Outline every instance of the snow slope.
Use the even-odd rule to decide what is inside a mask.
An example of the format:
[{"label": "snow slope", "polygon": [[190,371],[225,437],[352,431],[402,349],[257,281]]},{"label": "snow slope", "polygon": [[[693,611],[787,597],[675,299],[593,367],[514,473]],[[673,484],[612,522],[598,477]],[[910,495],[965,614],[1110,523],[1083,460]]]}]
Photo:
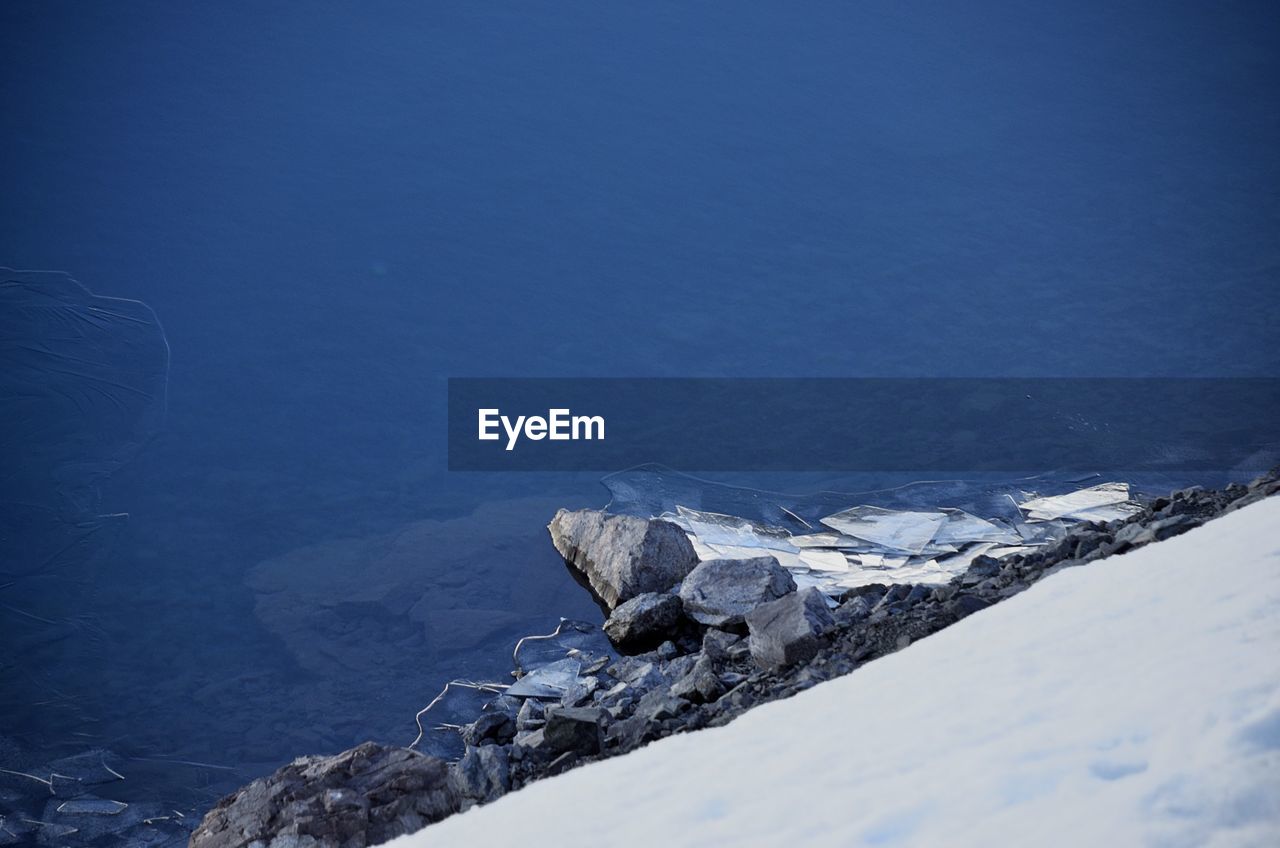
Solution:
[{"label": "snow slope", "polygon": [[391,843],[398,848],[497,845],[616,846],[985,845],[1280,845],[1280,498],[1273,497],[1166,542],[1051,576],[1026,592],[850,675],[750,712],[726,727],[666,739],[626,756],[571,771]]}]

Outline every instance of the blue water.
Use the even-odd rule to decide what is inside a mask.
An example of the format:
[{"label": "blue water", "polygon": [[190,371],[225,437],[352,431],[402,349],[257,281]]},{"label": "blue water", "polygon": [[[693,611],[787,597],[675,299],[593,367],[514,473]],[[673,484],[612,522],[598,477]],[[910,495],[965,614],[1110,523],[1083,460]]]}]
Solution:
[{"label": "blue water", "polygon": [[[732,3],[222,3],[204,7],[147,1],[124,4],[10,3],[0,8],[4,153],[0,160],[0,265],[67,270],[95,293],[142,300],[156,312],[171,350],[165,423],[159,435],[102,485],[100,511],[130,516],[83,586],[3,597],[7,606],[81,625],[5,659],[0,734],[59,756],[91,743],[117,749],[196,805],[292,756],[373,739],[409,742],[413,714],[450,676],[502,674],[510,641],[569,616],[598,615],[545,542],[542,527],[558,505],[604,505],[609,494],[588,475],[450,475],[444,470],[446,376],[803,376],[1274,375],[1280,372],[1280,51],[1280,20],[1266,3]],[[181,759],[231,768],[178,771],[155,761]],[[40,625],[11,611],[4,633]],[[406,537],[422,548],[385,554]]]}]

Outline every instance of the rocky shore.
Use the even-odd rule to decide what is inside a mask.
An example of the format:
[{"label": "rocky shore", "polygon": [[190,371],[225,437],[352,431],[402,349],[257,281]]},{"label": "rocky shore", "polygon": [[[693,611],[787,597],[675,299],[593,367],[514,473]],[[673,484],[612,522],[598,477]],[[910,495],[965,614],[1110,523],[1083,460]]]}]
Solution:
[{"label": "rocky shore", "polygon": [[1044,576],[1177,535],[1280,491],[1280,468],[1246,485],[1232,484],[1221,490],[1187,489],[1151,500],[1125,520],[1077,525],[1062,539],[1031,552],[994,559],[981,555],[946,585],[867,585],[846,591],[834,605],[815,587],[798,588],[790,573],[771,558],[699,561],[682,530],[671,523],[589,511],[559,512],[549,527],[554,544],[610,613],[604,629],[617,651],[576,654],[571,672],[546,666],[527,675],[459,731],[465,749],[454,764],[414,751],[368,743],[333,757],[304,757],[226,798],[210,811],[191,839],[192,848],[349,848],[377,844],[581,764],[626,753],[664,736],[724,724],[755,706],[795,694],[904,647],[1023,590]]}]

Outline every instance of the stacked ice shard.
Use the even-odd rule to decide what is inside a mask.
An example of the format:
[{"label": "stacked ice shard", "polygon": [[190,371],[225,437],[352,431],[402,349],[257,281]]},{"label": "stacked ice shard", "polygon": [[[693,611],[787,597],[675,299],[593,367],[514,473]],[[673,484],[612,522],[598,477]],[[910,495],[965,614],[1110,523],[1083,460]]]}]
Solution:
[{"label": "stacked ice shard", "polygon": [[1027,551],[1061,537],[1072,522],[1121,520],[1138,510],[1126,483],[1113,482],[1045,498],[1027,492],[1018,504],[1019,518],[982,518],[959,509],[901,510],[859,505],[825,516],[820,521],[823,529],[808,528],[810,532],[799,533],[739,517],[694,510],[681,506],[660,516],[684,528],[701,559],[738,558],[771,555],[787,568],[800,586],[816,586],[833,597],[848,589],[872,583],[944,583],[965,570],[978,555],[1000,557]]}]

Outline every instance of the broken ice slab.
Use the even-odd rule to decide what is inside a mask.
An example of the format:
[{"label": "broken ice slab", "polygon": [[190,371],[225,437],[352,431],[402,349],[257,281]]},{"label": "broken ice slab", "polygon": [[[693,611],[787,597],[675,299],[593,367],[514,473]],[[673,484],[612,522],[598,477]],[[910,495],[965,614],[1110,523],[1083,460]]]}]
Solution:
[{"label": "broken ice slab", "polygon": [[559,699],[581,679],[582,665],[578,659],[566,658],[534,670],[522,677],[506,689],[506,694],[515,697],[528,697],[546,699]]},{"label": "broken ice slab", "polygon": [[665,514],[660,517],[678,525],[689,534],[697,537],[699,541],[707,545],[749,547],[755,549],[776,549],[789,552],[795,549],[790,542],[790,534],[784,529],[756,523],[738,517],[694,510],[677,505],[676,512],[672,514]]},{"label": "broken ice slab", "polygon": [[975,542],[993,542],[1009,544],[1018,544],[1023,540],[1012,528],[1006,527],[989,520],[980,518],[958,509],[943,509],[946,519],[931,541],[931,545],[963,545]]},{"label": "broken ice slab", "polygon": [[105,749],[93,749],[82,753],[67,757],[48,763],[45,769],[52,774],[56,774],[76,781],[85,786],[104,784],[126,779],[114,766],[123,767],[119,756]]},{"label": "broken ice slab", "polygon": [[698,511],[677,505],[675,513],[665,513],[660,517],[680,526],[689,537],[700,560],[721,559],[748,559],[765,555],[773,555],[784,568],[801,572],[809,570],[844,572],[849,567],[847,561],[839,551],[799,547],[793,543],[790,533],[782,528],[768,526],[737,517]]},{"label": "broken ice slab", "polygon": [[747,546],[707,545],[696,539],[690,538],[696,553],[701,561],[713,559],[749,559],[765,555],[772,556],[785,568],[794,571],[805,571],[809,570],[842,572],[848,570],[849,564],[844,554],[837,550],[807,549],[797,549],[785,550],[774,547],[766,548]]},{"label": "broken ice slab", "polygon": [[588,669],[602,659],[611,660],[616,659],[618,655],[599,626],[586,622],[563,619],[552,633],[526,636],[518,641],[513,651],[514,673],[516,677],[570,656],[575,656]]},{"label": "broken ice slab", "polygon": [[832,532],[816,532],[792,536],[789,541],[793,546],[801,548],[828,548],[848,551],[871,550],[871,545],[865,541],[854,537]]},{"label": "broken ice slab", "polygon": [[906,564],[910,558],[908,555],[897,555],[873,552],[866,552],[849,557],[850,562],[863,569],[896,569]]},{"label": "broken ice slab", "polygon": [[1135,514],[1141,508],[1130,501],[1130,490],[1127,483],[1111,482],[1061,495],[1035,498],[1019,504],[1019,508],[1027,514],[1028,521],[1036,522],[1063,519],[1095,521],[1109,521]]},{"label": "broken ice slab", "polygon": [[83,815],[104,815],[113,816],[119,814],[129,807],[126,803],[112,800],[90,797],[82,797],[63,802],[56,809],[57,813]]},{"label": "broken ice slab", "polygon": [[415,716],[418,734],[408,748],[418,748],[443,759],[455,759],[461,756],[463,745],[460,735],[456,732],[461,726],[474,720],[489,704],[502,695],[507,688],[505,683],[452,680],[425,706]]},{"label": "broken ice slab", "polygon": [[823,524],[843,534],[864,540],[882,548],[919,555],[928,548],[938,531],[949,518],[943,512],[920,512],[892,510],[869,506],[857,506],[820,519]]},{"label": "broken ice slab", "polygon": [[[79,829],[73,826],[33,819],[25,818],[18,823],[31,829],[27,832],[36,836],[39,844],[44,845],[62,845],[60,841],[78,833]],[[18,837],[24,837],[26,833],[19,833]]]}]

